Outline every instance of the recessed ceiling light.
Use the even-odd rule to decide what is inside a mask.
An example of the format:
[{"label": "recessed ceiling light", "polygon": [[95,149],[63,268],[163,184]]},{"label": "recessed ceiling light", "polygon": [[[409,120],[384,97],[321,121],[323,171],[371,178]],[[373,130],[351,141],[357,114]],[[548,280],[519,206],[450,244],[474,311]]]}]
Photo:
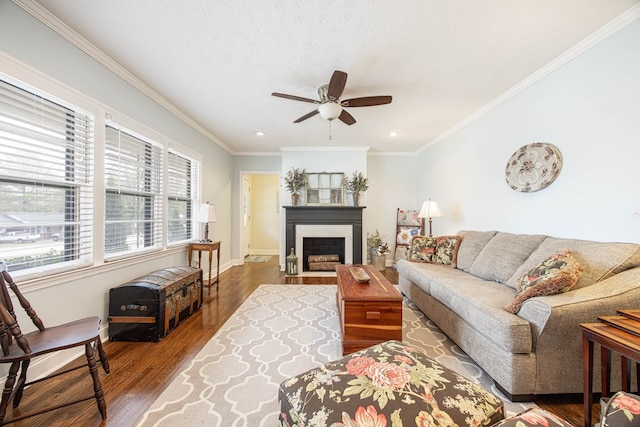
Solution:
[{"label": "recessed ceiling light", "polygon": [[264,136],[264,132],[260,131],[256,131],[255,134],[258,136]]},{"label": "recessed ceiling light", "polygon": [[389,136],[394,137],[398,136],[398,132],[394,131],[393,131],[389,133]]}]

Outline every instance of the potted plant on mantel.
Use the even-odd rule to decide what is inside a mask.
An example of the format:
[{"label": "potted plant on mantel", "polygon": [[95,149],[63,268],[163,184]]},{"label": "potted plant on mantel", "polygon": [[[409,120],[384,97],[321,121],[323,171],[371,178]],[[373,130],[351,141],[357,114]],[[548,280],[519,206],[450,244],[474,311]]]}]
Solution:
[{"label": "potted plant on mantel", "polygon": [[297,168],[291,168],[287,173],[284,178],[285,183],[285,187],[291,194],[292,205],[298,205],[299,201],[300,191],[306,186],[307,182],[307,177],[305,169],[300,170]]},{"label": "potted plant on mantel", "polygon": [[367,191],[369,187],[368,183],[368,179],[360,172],[354,171],[351,179],[345,176],[344,182],[345,188],[348,192],[352,193],[353,197],[354,206],[359,206],[360,193]]}]

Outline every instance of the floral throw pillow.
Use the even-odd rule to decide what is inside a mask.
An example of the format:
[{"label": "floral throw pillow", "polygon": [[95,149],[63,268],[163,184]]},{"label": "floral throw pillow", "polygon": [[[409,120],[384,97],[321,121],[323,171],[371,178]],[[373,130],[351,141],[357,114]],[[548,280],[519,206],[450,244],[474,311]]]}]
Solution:
[{"label": "floral throw pillow", "polygon": [[551,295],[568,291],[575,285],[579,278],[583,268],[573,256],[569,250],[561,250],[548,258],[522,276],[516,281],[516,285],[518,292],[510,304],[505,307],[505,310],[515,314],[519,311],[522,305],[527,299],[537,296]]},{"label": "floral throw pillow", "polygon": [[433,263],[436,249],[436,237],[419,236],[415,236],[411,241],[411,245],[409,255],[409,260],[411,261],[418,262]]},{"label": "floral throw pillow", "polygon": [[457,255],[462,236],[440,236],[436,238],[436,250],[434,260],[435,263],[444,265],[455,268],[457,263]]}]

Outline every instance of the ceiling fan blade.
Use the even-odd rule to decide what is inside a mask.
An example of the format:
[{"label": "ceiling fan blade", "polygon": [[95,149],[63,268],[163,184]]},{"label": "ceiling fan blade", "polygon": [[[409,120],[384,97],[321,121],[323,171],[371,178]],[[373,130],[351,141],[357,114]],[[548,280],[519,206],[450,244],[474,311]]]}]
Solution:
[{"label": "ceiling fan blade", "polygon": [[330,80],[327,92],[327,96],[331,99],[338,100],[342,94],[347,80],[347,73],[343,72],[344,71],[335,70]]},{"label": "ceiling fan blade", "polygon": [[356,121],[354,117],[349,113],[345,110],[343,110],[338,118],[344,123],[348,125],[352,125],[357,122]]},{"label": "ceiling fan blade", "polygon": [[354,98],[342,101],[341,104],[344,107],[355,107],[372,106],[388,104],[392,102],[392,96],[372,96],[366,97]]},{"label": "ceiling fan blade", "polygon": [[274,92],[273,91],[272,96],[273,96],[299,101],[313,103],[319,104],[321,102],[320,101],[302,97],[280,93]]},{"label": "ceiling fan blade", "polygon": [[319,109],[318,111],[317,109],[313,111],[304,115],[293,122],[294,123],[298,123],[303,121],[319,113]]}]

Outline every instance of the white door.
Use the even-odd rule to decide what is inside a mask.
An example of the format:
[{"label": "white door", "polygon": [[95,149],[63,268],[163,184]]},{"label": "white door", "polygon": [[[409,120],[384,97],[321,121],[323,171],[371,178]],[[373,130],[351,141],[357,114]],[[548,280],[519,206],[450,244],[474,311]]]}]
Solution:
[{"label": "white door", "polygon": [[245,256],[250,254],[251,230],[251,177],[248,175],[243,175],[243,188],[242,195],[243,199],[242,204],[242,219],[241,217],[242,225],[241,230],[242,230],[240,254],[243,260]]}]

